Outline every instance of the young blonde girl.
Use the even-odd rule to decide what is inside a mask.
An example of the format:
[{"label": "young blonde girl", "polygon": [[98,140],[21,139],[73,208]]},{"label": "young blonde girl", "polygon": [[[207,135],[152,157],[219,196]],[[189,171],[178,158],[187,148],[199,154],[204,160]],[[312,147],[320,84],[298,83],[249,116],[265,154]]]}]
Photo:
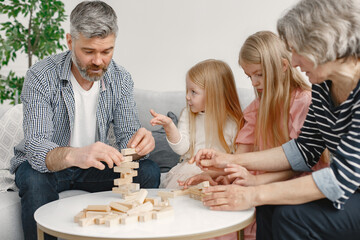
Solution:
[{"label": "young blonde girl", "polygon": [[[262,31],[254,34],[247,38],[240,51],[239,58],[239,64],[252,81],[257,97],[244,111],[245,125],[239,132],[236,142],[238,145],[237,153],[262,150],[268,149],[282,145],[291,139],[297,138],[299,134],[306,117],[311,100],[311,96],[310,87],[297,69],[291,67],[291,56],[282,40],[272,32]],[[237,165],[230,165],[225,171],[231,173],[227,177],[231,179],[237,177],[233,183],[246,186],[257,185],[288,179],[295,175],[293,171],[288,171],[273,173],[267,173],[256,171],[249,171]],[[245,229],[245,239],[256,239],[256,222]],[[321,161],[312,169],[314,170],[327,166],[327,157],[323,156]]]},{"label": "young blonde girl", "polygon": [[239,130],[243,125],[243,116],[232,71],[228,65],[222,61],[209,59],[201,62],[192,67],[188,72],[186,76],[186,93],[187,107],[183,110],[177,128],[171,119],[152,110],[150,111],[154,118],[149,122],[153,125],[162,125],[166,133],[168,142],[171,148],[177,153],[182,156],[182,161],[169,171],[159,187],[172,188],[179,188],[178,181],[182,181],[197,174],[201,173],[200,168],[193,164],[188,164],[187,161],[200,149],[206,147],[210,147],[226,153],[231,153],[235,152],[235,139]]}]

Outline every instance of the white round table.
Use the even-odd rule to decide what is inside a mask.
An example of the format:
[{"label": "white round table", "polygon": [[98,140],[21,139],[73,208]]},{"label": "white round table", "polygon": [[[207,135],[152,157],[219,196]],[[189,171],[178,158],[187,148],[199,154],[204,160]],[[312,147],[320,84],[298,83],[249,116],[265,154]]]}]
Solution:
[{"label": "white round table", "polygon": [[[204,206],[201,201],[190,198],[188,195],[179,196],[169,200],[174,209],[174,216],[158,220],[153,220],[131,224],[108,227],[104,225],[92,225],[84,227],[80,227],[74,220],[74,216],[88,205],[104,205],[108,204],[112,201],[122,201],[119,194],[108,192],[103,192],[84,194],[58,200],[47,204],[39,208],[34,215],[38,229],[38,239],[44,239],[44,232],[54,236],[66,239],[84,240],[87,239],[119,239],[123,240],[152,239],[200,239],[219,236],[232,232],[239,231],[251,223],[254,219],[254,208],[243,211],[213,211]],[[147,189],[149,193],[147,197],[156,197],[158,189]]]}]

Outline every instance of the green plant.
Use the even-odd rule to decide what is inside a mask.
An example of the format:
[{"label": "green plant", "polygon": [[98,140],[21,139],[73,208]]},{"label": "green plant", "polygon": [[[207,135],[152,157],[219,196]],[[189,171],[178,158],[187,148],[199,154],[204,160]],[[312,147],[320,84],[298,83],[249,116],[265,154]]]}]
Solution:
[{"label": "green plant", "polygon": [[[66,19],[64,5],[61,1],[55,0],[0,0],[0,14],[6,14],[9,20],[0,24],[0,71],[3,66],[7,66],[11,61],[15,61],[18,52],[26,53],[28,60],[28,67],[32,66],[34,55],[37,59],[41,59],[47,56],[55,53],[59,50],[63,50],[65,45],[60,42],[64,37],[64,31],[61,27],[61,23]],[[13,104],[15,104],[16,96],[21,93],[24,77],[16,76],[14,72],[10,71],[7,77],[0,74],[0,100],[2,104],[5,99],[11,99]],[[26,24],[23,23],[25,19]]]}]

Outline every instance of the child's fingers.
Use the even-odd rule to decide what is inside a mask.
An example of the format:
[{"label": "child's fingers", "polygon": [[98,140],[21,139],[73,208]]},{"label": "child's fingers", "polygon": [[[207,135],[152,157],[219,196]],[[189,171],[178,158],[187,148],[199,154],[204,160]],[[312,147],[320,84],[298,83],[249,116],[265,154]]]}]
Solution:
[{"label": "child's fingers", "polygon": [[150,112],[153,117],[156,117],[158,114],[152,109],[150,109]]}]

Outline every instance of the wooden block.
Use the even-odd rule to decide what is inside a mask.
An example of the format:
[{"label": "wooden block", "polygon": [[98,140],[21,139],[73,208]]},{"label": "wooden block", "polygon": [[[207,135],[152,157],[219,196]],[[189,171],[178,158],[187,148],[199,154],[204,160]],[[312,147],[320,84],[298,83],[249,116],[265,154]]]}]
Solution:
[{"label": "wooden block", "polygon": [[146,222],[152,219],[152,213],[153,215],[152,211],[148,211],[150,212],[141,212],[139,215],[139,222]]},{"label": "wooden block", "polygon": [[137,193],[136,198],[136,200],[135,201],[140,204],[144,204],[143,203],[145,199],[148,194],[148,191],[145,189],[139,189],[141,190]]},{"label": "wooden block", "polygon": [[[131,190],[129,189],[124,189],[117,187],[113,187],[112,190],[114,193],[117,193],[126,195],[131,193]],[[127,185],[123,185],[119,187],[125,186]]]},{"label": "wooden block", "polygon": [[177,196],[188,195],[189,193],[189,189],[182,189],[180,190],[175,190],[171,191],[173,192],[175,197]]},{"label": "wooden block", "polygon": [[123,216],[117,215],[110,215],[106,218],[105,219],[105,225],[109,227],[110,227],[120,224],[120,218]]},{"label": "wooden block", "polygon": [[144,203],[149,202],[150,202],[154,205],[158,205],[160,202],[158,198],[145,198]]},{"label": "wooden block", "polygon": [[162,200],[170,198],[174,198],[175,195],[174,192],[162,191],[158,191],[158,196],[160,196]]},{"label": "wooden block", "polygon": [[209,187],[210,185],[209,181],[205,181],[203,182],[202,182],[198,184],[195,186],[193,186],[199,189],[201,189]]},{"label": "wooden block", "polygon": [[91,225],[95,224],[95,218],[100,217],[102,216],[93,216],[95,217],[83,218],[79,220],[79,225],[82,227]]},{"label": "wooden block", "polygon": [[120,186],[123,185],[132,183],[132,177],[130,178],[122,178],[114,179],[114,185]]},{"label": "wooden block", "polygon": [[129,224],[138,222],[138,215],[134,215],[130,216],[121,216],[120,219],[120,223],[123,224]]},{"label": "wooden block", "polygon": [[128,216],[129,215],[138,214],[141,212],[145,212],[152,211],[153,209],[153,204],[151,202],[147,202],[143,204],[133,208],[132,209],[127,211]]},{"label": "wooden block", "polygon": [[126,173],[121,173],[120,176],[121,179],[131,179],[135,176],[137,176],[137,171],[133,170],[130,171]]},{"label": "wooden block", "polygon": [[85,216],[85,217],[89,218],[87,217],[101,216],[105,216],[109,214],[110,214],[110,212],[106,212],[92,211],[86,211]]},{"label": "wooden block", "polygon": [[109,205],[88,205],[86,209],[88,211],[95,211],[110,212],[111,209]]},{"label": "wooden block", "polygon": [[139,162],[135,162],[133,161],[131,162],[126,162],[122,163],[117,167],[128,168],[135,169],[139,168]]},{"label": "wooden block", "polygon": [[74,222],[77,223],[79,222],[79,220],[86,217],[86,215],[85,211],[82,211],[80,212],[76,215],[74,217]]},{"label": "wooden block", "polygon": [[133,156],[123,156],[124,160],[123,159],[122,163],[129,162],[133,161]]},{"label": "wooden block", "polygon": [[119,173],[125,173],[123,174],[127,173],[129,174],[133,172],[134,170],[131,168],[123,167],[119,166],[115,166],[113,169],[114,172]]},{"label": "wooden block", "polygon": [[154,211],[153,214],[153,219],[161,219],[169,217],[174,215],[174,211],[172,207],[168,207],[166,208],[165,208],[159,211]]},{"label": "wooden block", "polygon": [[125,213],[131,209],[127,206],[123,204],[116,202],[111,202],[110,205],[111,208],[117,211],[123,212]]},{"label": "wooden block", "polygon": [[136,152],[135,148],[124,148],[126,149],[121,149],[121,154],[125,156],[128,155],[136,154]]}]

